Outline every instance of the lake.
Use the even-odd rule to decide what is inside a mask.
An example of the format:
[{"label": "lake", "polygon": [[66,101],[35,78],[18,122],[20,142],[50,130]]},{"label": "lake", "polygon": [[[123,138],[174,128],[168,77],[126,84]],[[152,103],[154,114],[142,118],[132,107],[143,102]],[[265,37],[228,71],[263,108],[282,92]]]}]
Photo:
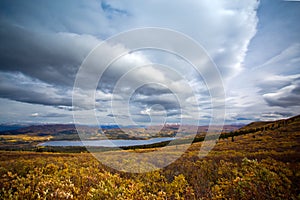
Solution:
[{"label": "lake", "polygon": [[154,138],[146,140],[93,140],[73,141],[51,141],[40,143],[39,146],[59,146],[63,147],[76,146],[80,146],[99,147],[126,147],[142,145],[146,145],[169,141],[176,139],[172,137],[165,137],[163,138]]}]

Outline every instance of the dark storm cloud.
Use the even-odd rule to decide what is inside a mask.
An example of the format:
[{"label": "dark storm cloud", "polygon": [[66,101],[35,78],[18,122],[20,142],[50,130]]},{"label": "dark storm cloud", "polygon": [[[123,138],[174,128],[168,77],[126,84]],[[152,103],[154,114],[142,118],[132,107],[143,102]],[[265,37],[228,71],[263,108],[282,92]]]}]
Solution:
[{"label": "dark storm cloud", "polygon": [[294,88],[291,92],[292,94],[300,96],[300,85],[297,85],[296,88]]},{"label": "dark storm cloud", "polygon": [[[283,87],[277,88],[277,90],[266,93],[263,95],[264,99],[267,103],[270,106],[274,106],[285,107],[283,108],[289,107],[300,106],[300,83],[299,76],[289,77],[287,82],[289,82],[289,83],[284,85]],[[274,82],[274,86],[281,86],[281,84],[276,84],[276,82]],[[267,88],[263,89],[266,90]]]},{"label": "dark storm cloud", "polygon": [[266,97],[265,99],[269,106],[274,106],[285,107],[300,106],[300,95],[291,95],[284,97],[274,98]]},{"label": "dark storm cloud", "polygon": [[0,70],[5,71],[19,71],[25,74],[39,79],[48,83],[62,85],[73,85],[75,75],[83,59],[95,44],[97,44],[97,40],[91,36],[80,35],[65,33],[37,32],[1,21],[0,22],[1,27],[0,32]]},{"label": "dark storm cloud", "polygon": [[[0,97],[26,103],[46,105],[54,106],[59,108],[63,107],[69,110],[72,105],[71,95],[72,87],[74,83],[76,73],[83,60],[92,48],[100,42],[95,36],[63,32],[56,32],[46,29],[41,30],[35,27],[31,28],[18,24],[18,16],[24,14],[16,12],[14,17],[16,17],[16,22],[11,22],[12,19],[8,20],[3,16],[0,21]],[[30,22],[36,21],[33,18]]]},{"label": "dark storm cloud", "polygon": [[173,98],[167,97],[166,98],[162,96],[148,96],[144,98],[142,98],[134,99],[133,102],[138,103],[146,107],[150,107],[153,105],[160,105],[166,109],[167,110],[169,110],[180,109],[180,105],[177,100],[176,102],[175,95]]},{"label": "dark storm cloud", "polygon": [[72,104],[71,99],[65,98],[62,96],[59,98],[55,97],[53,98],[50,96],[45,95],[45,93],[41,93],[33,91],[24,90],[16,88],[15,89],[9,88],[7,88],[3,90],[3,88],[0,88],[1,90],[1,97],[17,101],[34,104],[48,105],[55,106],[59,106],[63,105],[68,106],[72,106]]},{"label": "dark storm cloud", "polygon": [[70,96],[65,88],[55,88],[48,84],[46,84],[37,80],[32,79],[20,73],[2,73],[1,71],[0,75],[1,79],[0,80],[0,97],[17,101],[29,103],[33,104],[37,104],[57,106],[68,106],[66,107],[72,106],[72,102]]},{"label": "dark storm cloud", "polygon": [[262,117],[275,118],[283,118],[290,117],[296,114],[292,113],[293,112],[267,112],[269,113],[264,113],[263,112]]},{"label": "dark storm cloud", "polygon": [[259,83],[256,85],[260,88],[259,91],[260,94],[264,94],[272,92],[277,91],[281,88],[288,86],[291,84],[291,80],[280,80],[276,79],[278,80],[267,80],[269,81],[264,80],[260,83]]},{"label": "dark storm cloud", "polygon": [[116,116],[112,114],[109,114],[105,116],[111,117],[115,117]]},{"label": "dark storm cloud", "polygon": [[160,87],[159,85],[147,85],[149,86],[145,86],[135,91],[138,94],[148,96],[157,95],[166,94],[170,94],[173,92],[169,89],[164,87]]}]

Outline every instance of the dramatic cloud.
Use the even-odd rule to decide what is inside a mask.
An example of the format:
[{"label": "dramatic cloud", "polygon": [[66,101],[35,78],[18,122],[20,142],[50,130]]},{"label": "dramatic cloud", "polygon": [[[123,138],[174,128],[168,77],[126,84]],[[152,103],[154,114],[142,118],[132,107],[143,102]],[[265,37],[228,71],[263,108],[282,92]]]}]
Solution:
[{"label": "dramatic cloud", "polygon": [[99,43],[100,41],[93,36],[89,35],[80,35],[72,33],[58,32],[60,33],[44,32],[39,32],[31,30],[15,25],[11,25],[6,23],[1,23],[2,27],[0,30],[0,43],[2,44],[0,48],[0,70],[7,71],[19,71],[27,75],[48,83],[52,84],[72,86],[74,81],[74,78],[78,68],[85,57],[93,47]]},{"label": "dramatic cloud", "polygon": [[[167,28],[184,33],[201,45],[217,66],[222,76],[226,92],[227,123],[240,122],[245,123],[252,120],[281,118],[297,114],[299,108],[300,90],[300,42],[297,34],[300,29],[298,24],[299,12],[299,4],[279,1],[269,2],[228,0],[178,1],[113,1],[98,0],[84,1],[77,0],[57,1],[16,1],[2,0],[0,4],[0,100],[1,111],[0,122],[15,121],[40,122],[54,122],[56,117],[65,122],[72,122],[72,92],[76,75],[83,61],[92,49],[109,37],[132,28],[157,27]],[[190,119],[191,124],[201,116],[204,124],[209,122],[212,110],[210,92],[220,90],[220,85],[212,85],[209,92],[204,77],[200,78],[191,65],[177,55],[157,50],[141,50],[120,57],[107,68],[98,83],[94,99],[90,97],[90,81],[98,77],[98,68],[106,59],[127,48],[121,44],[107,44],[105,48],[106,56],[91,61],[92,67],[82,80],[80,91],[77,97],[82,100],[73,109],[88,121],[87,110],[95,109],[98,119],[103,123],[114,123],[114,117],[127,120],[131,117],[137,122],[148,123],[151,116],[160,123],[161,119],[154,116],[170,116],[174,122],[182,118]],[[211,78],[209,68],[205,67],[208,61],[197,55],[196,60],[204,66],[204,74]],[[171,37],[165,37],[165,41],[175,45],[180,42]],[[194,55],[183,43],[180,50]],[[10,111],[18,109],[19,114]],[[148,38],[155,40],[150,34]],[[123,103],[128,100],[128,106]],[[273,14],[280,13],[280,17]],[[268,6],[272,3],[273,7]]]},{"label": "dramatic cloud", "polygon": [[260,92],[267,103],[271,106],[277,106],[285,108],[290,107],[300,106],[299,102],[300,98],[299,90],[300,84],[300,44],[296,43],[285,49],[279,54],[267,61],[263,64],[255,68],[253,72],[257,73],[261,73],[253,80],[260,89]]},{"label": "dramatic cloud", "polygon": [[54,87],[50,85],[35,79],[33,79],[20,73],[6,73],[0,72],[1,79],[0,82],[0,97],[28,103],[37,104],[49,105],[56,106],[72,106],[71,98],[70,97],[71,91],[63,88]]},{"label": "dramatic cloud", "polygon": [[272,93],[268,93],[263,95],[268,104],[268,105],[272,106],[289,107],[296,106],[300,106],[300,82],[298,79],[298,81],[282,88],[276,92]]}]

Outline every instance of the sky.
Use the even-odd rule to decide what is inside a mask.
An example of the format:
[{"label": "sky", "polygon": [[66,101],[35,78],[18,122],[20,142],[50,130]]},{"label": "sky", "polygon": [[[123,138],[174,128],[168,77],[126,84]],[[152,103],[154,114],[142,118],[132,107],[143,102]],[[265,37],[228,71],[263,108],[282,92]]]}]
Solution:
[{"label": "sky", "polygon": [[[104,72],[97,83],[94,99],[86,97],[83,88],[79,94],[82,101],[76,106],[72,104],[74,84],[81,66],[93,50],[108,39],[125,31],[150,27],[156,27],[186,35],[202,47],[217,68],[222,79],[224,94],[226,124],[245,124],[252,121],[281,119],[300,114],[300,1],[264,0],[233,0],[171,1],[137,1],[71,0],[57,1],[47,0],[43,1],[35,0],[0,0],[0,123],[5,124],[74,123],[73,115],[82,117],[87,124],[91,124],[88,111],[94,111],[99,124],[114,124],[119,122],[123,125],[130,124],[146,125],[164,123],[178,123],[183,121],[187,123],[209,124],[215,107],[212,103],[212,88],[208,87],[206,79],[213,78],[199,76],[192,65],[178,55],[156,49],[144,49],[124,55],[114,61]],[[85,76],[87,82],[98,76],[96,67],[101,65],[106,58],[98,58]],[[109,57],[127,48],[123,44],[116,45],[106,44],[105,49],[106,56]],[[161,43],[169,42],[170,48],[175,47],[179,41],[171,37],[165,37]],[[207,73],[212,72],[208,64],[202,60]],[[182,45],[182,51],[192,54],[191,50]],[[135,45],[134,37],[127,43]],[[145,36],[151,38],[151,34],[145,32]]]}]

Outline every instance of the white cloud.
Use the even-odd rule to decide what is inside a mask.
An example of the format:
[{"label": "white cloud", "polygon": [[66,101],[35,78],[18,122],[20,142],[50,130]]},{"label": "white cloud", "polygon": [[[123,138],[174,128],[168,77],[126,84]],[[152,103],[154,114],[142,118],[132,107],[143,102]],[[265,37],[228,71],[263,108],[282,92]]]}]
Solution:
[{"label": "white cloud", "polygon": [[258,70],[268,72],[275,74],[280,74],[278,73],[285,74],[290,74],[299,73],[300,59],[300,43],[296,43],[291,45],[286,48],[281,52],[268,60],[261,65],[254,67],[253,71],[254,70]]},{"label": "white cloud", "polygon": [[232,80],[227,86],[227,114],[229,120],[231,115],[235,115],[236,117],[231,119],[242,118],[248,119],[246,123],[255,120],[272,120],[288,116],[281,113],[289,113],[289,116],[300,114],[296,111],[299,110],[300,95],[299,95],[300,63],[299,57],[300,53],[299,43],[296,43],[284,49],[278,54],[264,62],[264,64],[257,66],[252,66],[244,70],[240,76]]},{"label": "white cloud", "polygon": [[[299,43],[292,45],[261,65],[251,70],[244,66],[245,57],[248,52],[248,47],[251,40],[257,32],[257,8],[260,2],[251,0],[239,1],[218,0],[188,1],[174,1],[170,2],[157,0],[153,1],[102,1],[42,2],[22,2],[18,4],[11,4],[11,13],[2,13],[0,23],[6,28],[0,29],[1,43],[1,61],[0,65],[1,71],[0,97],[33,104],[50,105],[57,107],[70,107],[72,87],[75,75],[82,61],[93,47],[108,37],[128,29],[153,26],[173,29],[188,35],[205,48],[218,67],[224,80],[227,94],[228,119],[245,118],[248,114],[256,118],[260,116],[254,113],[263,113],[270,116],[282,116],[272,112],[270,105],[289,105],[293,107],[298,97],[299,59],[300,47]],[[133,114],[147,114],[151,109],[151,105],[156,101],[169,106],[168,111],[176,117],[197,118],[196,108],[201,108],[201,116],[209,116],[211,112],[211,106],[210,97],[204,82],[197,77],[189,65],[179,58],[166,52],[159,52],[139,51],[124,56],[111,65],[100,81],[100,85],[96,93],[96,101],[90,99],[92,91],[86,90],[81,93],[82,107],[95,104],[98,111],[97,115],[107,122],[111,120],[110,100],[113,96],[119,102],[126,97],[129,91],[145,82],[154,82],[169,87],[176,93],[185,98],[183,110],[181,114],[171,109],[174,98],[165,88],[150,84],[141,91],[142,95],[137,98],[132,110]],[[102,62],[126,48],[120,44],[113,46],[106,46],[107,57],[100,59],[93,60],[94,66],[86,75],[85,84],[89,89],[90,81],[97,76],[97,63]],[[112,94],[116,82],[124,78],[116,95]],[[124,108],[124,104],[119,104],[120,116],[124,117]],[[165,38],[172,44],[179,43],[173,38]],[[157,63],[169,66],[169,68],[158,67],[152,63]],[[191,92],[191,88],[198,92],[194,100]],[[205,65],[206,61],[199,56],[198,61]],[[183,51],[189,52],[185,45],[181,45]],[[43,117],[48,115],[36,111]],[[199,100],[200,106],[195,103],[195,99]],[[135,67],[149,65],[140,69]],[[79,109],[75,112],[84,112]],[[163,111],[154,111],[158,114]],[[282,99],[285,95],[288,99]]]},{"label": "white cloud", "polygon": [[209,53],[216,62],[225,78],[237,75],[240,69],[244,59],[248,44],[256,32],[257,19],[256,14],[256,9],[258,5],[258,1],[217,1],[172,1],[172,3],[160,1],[134,2],[113,1],[112,6],[116,6],[120,9],[127,10],[130,16],[126,25],[121,26],[123,31],[124,27],[129,28],[151,26],[165,27],[180,31],[190,36],[202,45]]},{"label": "white cloud", "polygon": [[33,113],[29,116],[35,117],[39,116],[39,113]]},{"label": "white cloud", "polygon": [[269,93],[264,94],[263,96],[264,98],[270,106],[278,106],[286,108],[287,107],[291,107],[300,106],[300,81],[298,80],[299,81],[294,81],[289,85],[282,88],[275,92]]}]

